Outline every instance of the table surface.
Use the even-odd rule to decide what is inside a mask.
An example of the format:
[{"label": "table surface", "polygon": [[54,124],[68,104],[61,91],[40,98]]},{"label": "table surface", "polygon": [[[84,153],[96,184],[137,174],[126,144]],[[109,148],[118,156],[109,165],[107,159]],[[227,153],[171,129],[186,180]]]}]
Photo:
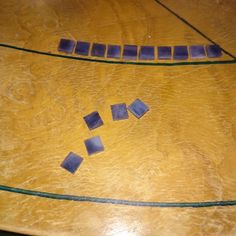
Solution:
[{"label": "table surface", "polygon": [[[234,63],[193,65],[151,66],[138,64],[130,65],[77,60],[49,56],[53,53],[65,55],[56,51],[60,37],[108,44],[163,45],[179,45],[210,44],[207,39],[154,0],[119,0],[99,0],[61,0],[55,1],[9,0],[0,2],[0,49],[1,53],[0,66],[0,131],[0,229],[38,235],[132,235],[236,235],[236,167],[236,68]],[[235,17],[236,5],[234,0],[164,0],[165,5],[185,19],[232,55],[236,55],[236,44]],[[130,104],[135,98],[139,98],[149,105],[150,111],[139,120],[130,115],[128,120],[113,122],[109,105],[123,102]],[[74,175],[61,168],[60,164],[70,150],[79,154],[85,159],[83,163]],[[105,151],[99,154],[88,157],[83,141],[98,134],[104,143]],[[104,126],[89,132],[82,117],[97,109],[104,120]],[[219,61],[231,61],[231,57],[224,52]],[[18,50],[22,48],[36,50],[32,52]],[[214,202],[212,208],[205,202]],[[50,55],[43,55],[39,52],[45,52]]]}]

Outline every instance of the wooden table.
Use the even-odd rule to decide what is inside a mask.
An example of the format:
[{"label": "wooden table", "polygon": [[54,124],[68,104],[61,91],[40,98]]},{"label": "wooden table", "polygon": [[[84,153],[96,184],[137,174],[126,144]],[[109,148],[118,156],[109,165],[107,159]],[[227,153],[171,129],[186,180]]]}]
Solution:
[{"label": "wooden table", "polygon": [[[109,1],[81,0],[42,0],[38,1],[22,0],[0,1],[0,81],[0,155],[0,229],[39,235],[131,235],[236,235],[236,205],[236,90],[235,61],[225,53],[218,61],[232,61],[222,64],[191,64],[191,60],[185,65],[162,66],[158,65],[124,64],[76,60],[50,55],[54,54],[65,55],[56,51],[60,37],[110,44],[161,45],[177,45],[210,44],[207,39],[154,0]],[[206,0],[164,0],[165,5],[185,19],[232,55],[236,55],[235,0]],[[113,122],[109,105],[123,102],[130,104],[135,98],[140,98],[150,106],[150,111],[139,120],[131,115],[128,120]],[[69,151],[73,151],[84,157],[84,161],[78,171],[73,175],[61,168],[60,164]],[[88,158],[83,141],[98,134],[103,140],[106,151]],[[97,109],[104,120],[105,125],[90,132],[83,121],[83,116]],[[36,51],[31,52],[20,49],[31,49]]]}]

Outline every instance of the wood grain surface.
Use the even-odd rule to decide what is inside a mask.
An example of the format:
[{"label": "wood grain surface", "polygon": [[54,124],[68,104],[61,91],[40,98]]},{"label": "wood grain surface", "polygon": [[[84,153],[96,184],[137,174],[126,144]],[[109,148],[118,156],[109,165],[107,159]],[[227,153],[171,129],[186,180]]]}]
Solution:
[{"label": "wood grain surface", "polygon": [[[0,47],[1,56],[0,61],[0,184],[17,188],[61,194],[152,202],[196,202],[236,200],[236,69],[235,64],[163,67],[135,65],[124,65],[93,63],[46,56]],[[128,1],[102,0],[41,0],[37,1],[27,0],[0,0],[0,42],[21,47],[53,53],[57,53],[58,42],[61,37],[110,44],[171,45],[209,44],[207,40],[152,0],[132,0]],[[201,208],[160,208],[128,206],[57,200],[0,191],[0,228],[20,232],[37,235],[103,235],[108,236],[173,235],[236,235],[236,206]],[[235,55],[236,51],[235,11],[236,5],[234,0],[177,0],[165,0],[165,4],[213,39],[228,51]],[[150,111],[139,120],[132,116],[126,121],[113,122],[109,105],[123,102],[130,104],[135,98],[139,98],[149,105]],[[60,164],[70,150],[79,154],[85,159],[78,171],[73,175],[61,168]],[[105,152],[88,157],[83,141],[95,135],[100,135],[105,147]],[[93,131],[89,131],[82,117],[97,109],[103,119],[105,125]],[[230,60],[229,56],[224,54],[220,60]]]}]

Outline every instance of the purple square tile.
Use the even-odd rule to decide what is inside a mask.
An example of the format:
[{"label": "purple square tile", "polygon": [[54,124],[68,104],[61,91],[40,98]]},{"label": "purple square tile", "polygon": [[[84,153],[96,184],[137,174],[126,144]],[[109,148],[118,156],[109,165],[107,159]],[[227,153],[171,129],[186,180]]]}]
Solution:
[{"label": "purple square tile", "polygon": [[66,157],[62,163],[61,162],[61,167],[72,173],[76,173],[75,172],[78,168],[82,162],[83,160],[83,158],[72,152],[70,152]]},{"label": "purple square tile", "polygon": [[88,155],[96,154],[96,153],[104,151],[104,147],[101,140],[99,136],[94,136],[96,137],[93,137],[84,141],[87,151]]},{"label": "purple square tile", "polygon": [[223,56],[222,55],[222,51],[220,47],[221,46],[215,45],[207,45],[206,48],[207,54],[209,58],[214,58]]},{"label": "purple square tile", "polygon": [[94,43],[92,47],[91,55],[94,56],[99,57],[103,57],[105,56],[106,46],[105,44]]},{"label": "purple square tile", "polygon": [[108,45],[107,58],[115,58],[119,59],[121,56],[121,46],[117,45]]},{"label": "purple square tile", "polygon": [[205,50],[203,45],[194,45],[190,46],[190,52],[191,58],[195,58],[199,59],[207,57],[206,56]]},{"label": "purple square tile", "polygon": [[136,60],[137,58],[137,46],[135,45],[124,45],[123,55],[123,59],[130,60]]},{"label": "purple square tile", "polygon": [[158,59],[171,59],[172,55],[171,48],[170,46],[159,46],[158,49]]},{"label": "purple square tile", "polygon": [[101,126],[104,124],[98,112],[96,111],[94,112],[93,112],[84,117],[84,119],[89,129],[92,130]]},{"label": "purple square tile", "polygon": [[75,45],[75,41],[67,39],[61,39],[59,43],[58,50],[58,51],[68,53],[72,53],[74,49]]},{"label": "purple square tile", "polygon": [[76,46],[75,53],[79,55],[88,56],[89,52],[90,44],[91,43],[87,42],[78,41]]},{"label": "purple square tile", "polygon": [[128,115],[127,108],[125,103],[120,103],[122,104],[117,104],[111,105],[112,116],[114,121],[128,119]]},{"label": "purple square tile", "polygon": [[175,46],[174,49],[174,59],[177,60],[184,60],[188,59],[188,50],[187,46]]},{"label": "purple square tile", "polygon": [[141,46],[139,54],[139,59],[142,60],[154,60],[155,55],[154,54],[154,47],[152,46]]},{"label": "purple square tile", "polygon": [[143,102],[139,99],[136,99],[132,104],[128,106],[128,110],[135,116],[139,119],[140,118],[148,111],[149,111],[149,107]]}]

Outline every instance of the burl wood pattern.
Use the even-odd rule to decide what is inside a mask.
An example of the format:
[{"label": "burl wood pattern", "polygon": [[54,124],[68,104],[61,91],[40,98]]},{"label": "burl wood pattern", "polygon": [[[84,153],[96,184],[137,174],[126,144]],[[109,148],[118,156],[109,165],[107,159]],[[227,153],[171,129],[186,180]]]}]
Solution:
[{"label": "burl wood pattern", "polygon": [[[144,201],[167,202],[192,202],[230,200],[236,200],[236,65],[213,65],[165,67],[107,64],[78,61],[32,54],[0,47],[1,56],[0,61],[0,184],[19,188],[63,194],[67,194]],[[206,44],[209,42],[152,0],[109,1],[81,0],[60,0],[56,1],[46,0],[33,1],[27,0],[1,0],[0,5],[0,42],[48,52],[56,53],[59,39],[63,37],[110,44],[161,45],[183,45]],[[182,235],[236,235],[236,207],[188,208],[159,208],[126,206],[57,200],[36,197],[0,191],[0,228],[37,235],[110,235],[114,236],[165,235],[169,236]],[[236,6],[234,0],[191,0],[166,0],[165,3],[233,54],[236,54],[235,10]],[[141,98],[151,109],[139,120],[130,115],[128,120],[113,122],[110,108],[111,104],[123,103],[130,104],[135,98]],[[61,168],[60,164],[70,150],[82,156],[84,160],[77,172],[73,175]],[[88,157],[83,141],[93,136],[100,136],[105,147],[105,151],[93,156]],[[90,131],[83,120],[84,116],[95,110],[99,111],[105,125]],[[223,55],[222,60],[230,60],[229,56]]]}]

